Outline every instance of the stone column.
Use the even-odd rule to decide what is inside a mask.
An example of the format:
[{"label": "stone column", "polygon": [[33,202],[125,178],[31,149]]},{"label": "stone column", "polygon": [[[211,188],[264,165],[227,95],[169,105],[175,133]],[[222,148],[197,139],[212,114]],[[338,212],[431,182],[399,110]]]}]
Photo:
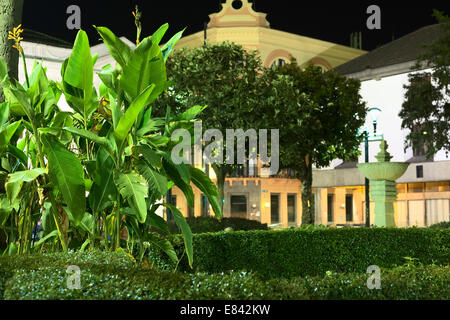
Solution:
[{"label": "stone column", "polygon": [[397,196],[397,190],[395,182],[386,180],[380,181],[371,181],[371,196],[375,204],[375,218],[374,225],[380,227],[395,227],[394,208],[394,202]]}]

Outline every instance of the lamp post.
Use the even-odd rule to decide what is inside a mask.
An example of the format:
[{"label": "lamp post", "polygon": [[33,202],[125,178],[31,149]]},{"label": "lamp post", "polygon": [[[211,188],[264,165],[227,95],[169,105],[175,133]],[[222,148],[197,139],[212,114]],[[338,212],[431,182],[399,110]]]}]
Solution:
[{"label": "lamp post", "polygon": [[[369,164],[369,142],[374,142],[383,140],[383,135],[377,135],[378,118],[381,112],[380,108],[370,108],[368,111],[370,116],[372,120],[373,128],[373,134],[371,135],[367,129],[365,132],[365,136],[364,140],[365,144],[365,162]],[[366,227],[370,227],[370,196],[369,192],[370,188],[370,183],[369,179],[365,178],[365,193],[366,215]]]}]

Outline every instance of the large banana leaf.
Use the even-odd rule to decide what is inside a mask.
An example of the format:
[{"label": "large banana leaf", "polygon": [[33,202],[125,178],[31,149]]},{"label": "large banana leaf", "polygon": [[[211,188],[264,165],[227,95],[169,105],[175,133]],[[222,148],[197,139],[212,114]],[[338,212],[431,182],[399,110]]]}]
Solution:
[{"label": "large banana leaf", "polygon": [[183,30],[174,35],[167,43],[163,46],[162,51],[164,59],[164,61],[166,61],[168,57],[173,49],[173,48],[180,39],[182,36],[185,30],[184,28]]},{"label": "large banana leaf", "polygon": [[157,234],[152,232],[148,232],[146,236],[148,241],[152,244],[154,245],[167,254],[168,256],[173,262],[178,263],[178,258],[175,250],[172,245],[168,240],[161,237]]},{"label": "large banana leaf", "polygon": [[[90,233],[88,234],[93,234],[94,232],[95,220],[92,214],[86,212],[83,216],[81,220],[78,225],[79,228],[84,231]],[[64,209],[67,214],[69,218],[69,221],[74,222],[75,220],[70,210],[66,207]]]},{"label": "large banana leaf", "polygon": [[45,169],[41,168],[38,168],[30,170],[24,171],[19,171],[8,175],[8,179],[5,185],[7,195],[10,203],[14,202],[20,192],[21,189],[24,182],[30,182],[35,180],[36,178],[45,173]]},{"label": "large banana leaf", "polygon": [[180,174],[181,169],[181,165],[177,166],[172,162],[169,159],[163,158],[162,163],[163,161],[163,167],[166,174],[184,194],[188,203],[189,207],[193,208],[194,204],[194,196],[192,188],[189,183],[184,180],[183,179]]},{"label": "large banana leaf", "polygon": [[0,104],[0,126],[4,124],[8,121],[9,117],[9,104],[8,102],[4,102]]},{"label": "large banana leaf", "polygon": [[94,26],[99,34],[102,38],[109,52],[116,62],[123,68],[126,66],[131,56],[132,52],[128,45],[123,42],[120,38],[116,37],[114,33],[109,29],[105,27],[96,27]]},{"label": "large banana leaf", "polygon": [[167,223],[163,218],[159,216],[153,211],[149,211],[147,215],[147,218],[145,224],[149,226],[154,227],[168,234],[170,234],[170,232]]},{"label": "large banana leaf", "polygon": [[118,190],[122,196],[127,201],[131,208],[134,212],[135,216],[141,224],[146,221],[147,211],[147,207],[145,199],[148,194],[148,187],[145,180],[137,174],[133,173],[126,174],[116,171],[115,172],[114,177],[114,181]]},{"label": "large banana leaf", "polygon": [[80,129],[73,127],[64,127],[63,130],[84,138],[85,138],[101,146],[102,146],[112,155],[114,151],[114,147],[113,146],[107,138],[99,136],[90,131],[84,129]]},{"label": "large banana leaf", "polygon": [[114,163],[110,156],[101,148],[97,151],[96,172],[95,180],[91,189],[89,196],[89,201],[91,208],[94,212],[100,212],[107,209],[110,206],[117,200],[117,190],[114,183]]},{"label": "large banana leaf", "polygon": [[185,218],[181,212],[174,206],[169,204],[164,204],[172,213],[174,217],[175,221],[175,222],[180,229],[182,234],[185,246],[185,248],[188,259],[189,264],[192,269],[193,261],[193,238],[191,229]]},{"label": "large banana leaf", "polygon": [[151,37],[152,42],[157,45],[159,45],[160,42],[168,29],[169,26],[167,22],[166,24],[162,25],[156,32],[155,31]]},{"label": "large banana leaf", "polygon": [[9,125],[5,125],[1,126],[0,124],[0,149],[6,147],[17,130],[21,124],[22,121],[18,121]]},{"label": "large banana leaf", "polygon": [[125,113],[121,118],[115,129],[114,133],[114,137],[119,150],[120,152],[123,148],[124,143],[132,127],[136,121],[138,116],[141,111],[147,104],[148,99],[155,87],[155,85],[149,85],[131,104]]},{"label": "large banana leaf", "polygon": [[45,134],[41,136],[41,140],[44,146],[45,153],[48,160],[49,174],[50,178],[53,183],[59,190],[62,196],[73,216],[74,224],[77,225],[81,222],[85,213],[86,204],[85,193],[84,170],[80,161],[75,154],[66,149],[58,140],[55,136]]},{"label": "large banana leaf", "polygon": [[162,198],[168,190],[168,183],[167,178],[152,168],[143,160],[136,161],[136,167],[138,171],[147,181],[149,187],[149,191],[155,195],[155,198]]},{"label": "large banana leaf", "polygon": [[89,41],[86,32],[80,30],[77,35],[71,55],[67,62],[67,64],[63,66],[64,71],[63,80],[63,85],[66,99],[72,108],[86,119],[95,111],[97,107],[93,102],[93,94],[94,90],[93,83],[93,58],[90,51]]},{"label": "large banana leaf", "polygon": [[5,224],[13,210],[19,211],[20,202],[17,198],[11,205],[7,197],[1,197],[0,195],[0,226],[2,226]]},{"label": "large banana leaf", "polygon": [[146,101],[146,105],[150,104],[159,96],[161,92],[167,88],[167,77],[165,63],[160,47],[156,43],[152,41],[151,37],[147,37],[142,41],[134,51],[127,64],[123,69],[123,73],[120,82],[121,87],[125,92],[127,97],[130,102],[137,98],[146,88],[152,84],[155,84],[155,89]]},{"label": "large banana leaf", "polygon": [[203,171],[199,169],[195,168],[191,166],[190,169],[192,182],[207,196],[215,214],[216,218],[221,219],[222,217],[222,212],[221,207],[217,199],[219,197],[219,193],[217,187]]},{"label": "large banana leaf", "polygon": [[10,81],[3,86],[3,90],[5,97],[6,101],[8,101],[10,105],[10,112],[16,115],[21,116],[27,116],[30,120],[34,118],[34,110],[32,106],[30,98],[26,91],[21,84],[14,80]]}]

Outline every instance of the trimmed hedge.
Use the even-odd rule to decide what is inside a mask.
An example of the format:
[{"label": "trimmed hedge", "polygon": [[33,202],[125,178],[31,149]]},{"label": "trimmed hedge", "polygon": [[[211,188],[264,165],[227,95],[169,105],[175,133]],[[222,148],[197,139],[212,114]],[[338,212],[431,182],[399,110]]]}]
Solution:
[{"label": "trimmed hedge", "polygon": [[[185,258],[181,262],[177,270],[189,272],[197,272],[218,273],[233,270],[242,270],[255,272],[265,279],[282,277],[287,278],[310,275],[323,275],[328,271],[343,273],[355,272],[364,273],[370,265],[375,265],[386,268],[402,265],[405,261],[405,257],[417,258],[422,264],[433,264],[444,265],[450,263],[450,230],[410,228],[406,229],[388,228],[341,228],[318,228],[320,229],[300,230],[229,232],[224,232],[213,234],[198,234],[193,236],[194,252],[194,268],[190,269]],[[149,254],[149,259],[162,269],[173,270],[174,266],[162,252],[152,249]],[[173,241],[179,257],[183,255],[183,242],[180,236],[175,236]]]},{"label": "trimmed hedge", "polygon": [[[254,273],[236,272],[216,274],[192,274],[167,272],[150,269],[148,266],[135,264],[128,256],[120,253],[90,252],[79,253],[4,257],[0,259],[0,298],[11,299],[46,299],[57,300],[61,299],[130,300],[162,300],[166,299],[173,300],[293,300],[316,299],[436,299],[450,300],[450,266],[422,266],[406,265],[390,270],[381,270],[381,290],[368,290],[367,285],[368,274],[339,274],[330,272],[322,277],[310,277],[262,281]],[[66,285],[67,277],[66,270],[69,265],[78,265],[81,270],[81,290],[69,290]]]},{"label": "trimmed hedge", "polygon": [[430,226],[429,228],[439,228],[443,229],[450,228],[450,222],[440,222],[442,223],[438,223]]},{"label": "trimmed hedge", "polygon": [[[235,231],[264,230],[268,230],[267,224],[263,224],[258,221],[240,218],[224,218],[220,221],[213,217],[187,217],[187,222],[190,226],[193,233],[207,233],[224,231],[227,228],[231,228]],[[169,229],[173,234],[177,234],[181,233],[178,227],[172,220],[169,224]]]}]

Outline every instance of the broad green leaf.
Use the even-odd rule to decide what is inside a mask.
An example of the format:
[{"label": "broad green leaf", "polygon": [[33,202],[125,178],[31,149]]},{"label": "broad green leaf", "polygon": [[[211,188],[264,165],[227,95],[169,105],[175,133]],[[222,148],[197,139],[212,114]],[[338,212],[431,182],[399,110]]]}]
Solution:
[{"label": "broad green leaf", "polygon": [[175,207],[172,205],[168,204],[164,204],[172,213],[174,217],[175,222],[180,229],[182,234],[185,246],[185,248],[188,259],[189,264],[192,269],[193,261],[193,238],[191,229],[185,218],[181,212]]},{"label": "broad green leaf", "polygon": [[166,173],[167,177],[171,179],[174,183],[184,194],[188,203],[188,206],[192,208],[194,207],[194,196],[192,188],[189,183],[189,182],[186,183],[181,176],[178,167],[180,167],[173,164],[173,163],[165,158],[164,157],[162,161],[163,163],[163,167]]},{"label": "broad green leaf", "polygon": [[145,223],[146,225],[151,226],[157,228],[162,231],[168,234],[170,234],[167,223],[164,219],[153,212],[149,212]]},{"label": "broad green leaf", "polygon": [[148,98],[156,86],[150,85],[133,101],[125,113],[121,118],[114,132],[114,136],[116,140],[117,147],[121,150],[129,132],[136,121],[138,116],[140,112],[147,104]]},{"label": "broad green leaf", "polygon": [[58,230],[54,230],[48,234],[44,237],[35,243],[34,244],[35,249],[37,247],[38,247],[47,241],[47,240],[58,236]]},{"label": "broad green leaf", "polygon": [[66,97],[67,102],[72,101],[71,106],[86,119],[95,111],[96,106],[93,102],[93,58],[91,54],[88,37],[85,31],[80,30],[77,35],[71,55],[66,66],[63,78],[64,91],[73,97]]},{"label": "broad green leaf", "polygon": [[0,226],[2,226],[5,224],[13,210],[19,211],[20,205],[20,200],[16,199],[12,204],[10,203],[7,197],[0,197]]},{"label": "broad green leaf", "polygon": [[185,183],[189,184],[191,180],[191,178],[189,166],[183,163],[176,165],[173,162],[171,158],[171,154],[167,153],[163,153],[163,158],[166,162],[166,166],[165,167],[169,166],[174,168],[178,173],[180,177]]},{"label": "broad green leaf", "polygon": [[6,192],[10,203],[14,202],[20,192],[21,189],[24,182],[30,182],[35,180],[36,178],[45,173],[45,169],[41,168],[38,168],[30,170],[24,171],[19,171],[8,175],[8,179],[5,185]]},{"label": "broad green leaf", "polygon": [[74,218],[74,224],[77,226],[81,221],[85,213],[86,203],[85,194],[84,171],[80,161],[75,154],[66,149],[57,139],[57,138],[51,135],[42,135],[41,139],[44,146],[44,151],[48,160],[49,174],[51,180],[55,186],[57,186],[62,195],[62,196]]},{"label": "broad green leaf", "polygon": [[11,242],[5,250],[2,255],[3,256],[11,256],[17,254],[18,250],[17,243]]},{"label": "broad green leaf", "polygon": [[148,187],[145,180],[137,174],[133,173],[126,174],[116,171],[114,175],[114,181],[118,190],[122,196],[127,201],[130,206],[134,211],[136,217],[140,223],[144,223],[146,219],[147,213],[147,207],[145,199],[148,194]]},{"label": "broad green leaf", "polygon": [[126,66],[129,60],[132,53],[130,47],[126,44],[119,38],[115,36],[113,32],[109,29],[105,27],[98,27],[94,26],[99,34],[102,38],[109,52],[116,62],[123,68]]},{"label": "broad green leaf", "polygon": [[112,154],[114,151],[113,147],[108,139],[104,137],[101,137],[90,131],[84,129],[80,129],[72,127],[64,127],[63,130],[84,138],[96,143],[101,146],[105,147],[106,150]]},{"label": "broad green leaf", "polygon": [[53,231],[57,229],[54,218],[52,209],[51,208],[51,203],[45,201],[44,205],[44,209],[42,213],[42,227],[46,235]]},{"label": "broad green leaf", "polygon": [[149,188],[150,192],[157,195],[157,196],[162,197],[167,191],[168,182],[166,177],[162,175],[153,169],[143,160],[139,160],[136,164],[136,167],[138,171],[147,181]]},{"label": "broad green leaf", "polygon": [[0,104],[0,126],[4,124],[8,121],[9,117],[9,104],[8,102],[4,102]]},{"label": "broad green leaf", "polygon": [[138,153],[142,154],[142,155],[149,164],[155,168],[161,169],[162,165],[162,160],[160,155],[159,155],[147,145],[142,145],[137,147],[136,146]]},{"label": "broad green leaf", "polygon": [[184,28],[183,30],[174,35],[167,43],[163,46],[162,51],[164,59],[164,61],[166,61],[168,57],[173,49],[173,48],[180,39],[182,36],[185,30]]},{"label": "broad green leaf", "polygon": [[6,62],[5,62],[3,58],[0,58],[0,83],[2,83],[6,81],[9,77],[8,72],[8,66]]},{"label": "broad green leaf", "polygon": [[177,117],[176,116],[176,120],[181,121],[190,121],[195,119],[206,107],[207,106],[199,106],[197,105],[187,110]]},{"label": "broad green leaf", "polygon": [[219,197],[219,193],[217,187],[203,171],[199,169],[195,168],[191,166],[190,168],[191,178],[192,182],[207,196],[215,214],[216,218],[221,219],[222,217],[222,212],[221,207],[217,199]]},{"label": "broad green leaf", "polygon": [[[93,234],[95,222],[92,214],[85,212],[81,220],[77,225],[80,229],[91,234]],[[64,209],[69,217],[69,221],[75,223],[75,221],[74,217],[71,212],[66,206]]]},{"label": "broad green leaf", "polygon": [[114,163],[110,156],[109,156],[107,152],[100,148],[97,153],[97,159],[96,164],[97,166],[95,179],[91,191],[89,195],[89,201],[91,208],[94,212],[101,212],[106,209],[114,203],[117,199],[117,190],[114,183]]},{"label": "broad green leaf", "polygon": [[25,115],[30,119],[34,119],[34,110],[32,106],[30,98],[25,89],[16,81],[13,82],[15,83],[11,83],[7,86],[3,87],[3,91],[5,96],[6,101],[10,102],[10,112],[16,115],[21,116]]},{"label": "broad green leaf", "polygon": [[4,130],[3,129],[2,131],[0,127],[0,147],[5,147],[10,141],[14,134],[22,123],[22,121],[18,121],[6,126]]},{"label": "broad green leaf", "polygon": [[152,232],[150,232],[146,234],[147,240],[152,244],[159,248],[161,250],[166,253],[171,260],[176,263],[178,262],[178,258],[176,252],[173,247],[171,243],[167,240]]},{"label": "broad green leaf", "polygon": [[165,63],[160,48],[156,43],[152,42],[151,37],[147,37],[140,43],[134,51],[127,64],[123,69],[123,73],[120,82],[121,88],[125,91],[127,98],[130,102],[137,98],[147,87],[153,84],[155,85],[154,91],[149,95],[145,104],[147,105],[153,102],[167,86],[167,79]]},{"label": "broad green leaf", "polygon": [[152,42],[157,45],[159,45],[160,42],[168,29],[169,25],[167,23],[163,25],[155,32],[153,34],[151,37]]},{"label": "broad green leaf", "polygon": [[170,141],[171,141],[169,137],[163,136],[159,134],[155,134],[146,137],[146,141],[157,148],[166,146]]}]

